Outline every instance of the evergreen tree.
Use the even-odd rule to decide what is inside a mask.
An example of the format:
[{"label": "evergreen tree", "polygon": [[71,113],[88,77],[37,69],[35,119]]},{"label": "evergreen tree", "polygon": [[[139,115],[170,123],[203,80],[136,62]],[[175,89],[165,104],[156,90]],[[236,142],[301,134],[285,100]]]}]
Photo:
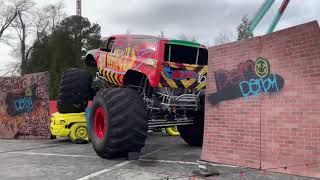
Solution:
[{"label": "evergreen tree", "polygon": [[247,16],[243,16],[242,21],[242,23],[238,26],[237,31],[238,29],[238,40],[248,39],[249,38],[254,37],[254,34],[251,32],[249,32],[249,28],[250,24],[249,20]]},{"label": "evergreen tree", "polygon": [[86,68],[86,67],[82,58],[88,50],[96,48],[101,44],[100,26],[97,24],[91,24],[89,20],[80,16],[72,16],[64,19],[56,26],[51,34],[43,34],[34,42],[30,56],[26,65],[22,67],[22,72],[27,73],[31,73],[45,71],[49,71],[50,78],[49,87],[49,93],[50,99],[55,99],[57,94],[62,73],[68,68],[74,67],[79,68]]}]

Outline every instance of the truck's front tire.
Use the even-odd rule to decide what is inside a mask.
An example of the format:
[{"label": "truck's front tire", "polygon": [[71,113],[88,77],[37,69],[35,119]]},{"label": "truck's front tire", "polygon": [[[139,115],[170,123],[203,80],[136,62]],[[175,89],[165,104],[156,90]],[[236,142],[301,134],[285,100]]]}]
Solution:
[{"label": "truck's front tire", "polygon": [[84,112],[89,100],[92,99],[94,91],[91,87],[92,80],[92,76],[91,75],[88,71],[80,69],[74,68],[70,68],[72,69],[67,69],[64,73],[60,84],[59,93],[57,99],[57,108],[60,113],[77,113]]},{"label": "truck's front tire", "polygon": [[109,88],[100,90],[94,98],[89,120],[89,133],[94,149],[99,156],[103,158],[111,158],[124,157],[130,152],[140,152],[142,147],[144,147],[148,128],[148,114],[141,96],[134,90],[126,88]]}]

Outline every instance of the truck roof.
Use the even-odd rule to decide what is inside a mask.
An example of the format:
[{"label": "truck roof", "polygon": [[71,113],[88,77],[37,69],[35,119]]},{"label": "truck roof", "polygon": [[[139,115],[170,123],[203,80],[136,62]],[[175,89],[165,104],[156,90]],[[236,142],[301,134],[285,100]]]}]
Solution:
[{"label": "truck roof", "polygon": [[114,37],[118,38],[116,37],[130,38],[145,39],[151,38],[154,39],[160,39],[158,40],[162,39],[166,39],[167,38],[156,37],[158,36],[147,35],[131,34],[127,35],[129,34],[116,34],[118,35],[113,35],[110,37]]},{"label": "truck roof", "polygon": [[146,35],[130,34],[131,35],[123,34],[119,34],[117,35],[113,35],[110,37],[120,38],[118,37],[126,38],[143,39],[151,39],[149,38],[155,39],[168,41],[168,44],[173,44],[178,45],[189,46],[193,47],[206,48],[206,46],[196,42],[189,41],[183,40],[169,39],[164,37],[160,37],[151,35]]}]

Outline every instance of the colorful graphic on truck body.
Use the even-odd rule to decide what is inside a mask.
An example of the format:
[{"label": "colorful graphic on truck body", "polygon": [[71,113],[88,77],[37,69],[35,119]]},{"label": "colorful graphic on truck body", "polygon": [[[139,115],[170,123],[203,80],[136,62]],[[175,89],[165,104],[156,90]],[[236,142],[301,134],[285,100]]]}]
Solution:
[{"label": "colorful graphic on truck body", "polygon": [[[163,58],[164,48],[165,43],[188,46],[193,47],[206,48],[200,44],[186,41],[173,40],[169,40],[157,37],[149,36],[129,36],[121,35],[119,36],[113,36],[114,41],[112,46],[109,50],[103,51],[101,47],[95,57],[98,67],[100,76],[105,77],[107,81],[117,85],[123,86],[125,74],[130,70],[141,72],[147,76],[151,86],[156,87],[156,86],[165,87],[178,88],[201,89],[206,86],[206,77],[208,69],[206,65],[202,66],[193,64],[185,64],[169,62],[164,62]],[[108,48],[108,43],[104,45]]]},{"label": "colorful graphic on truck body", "polygon": [[190,89],[194,89],[198,90],[202,89],[206,86],[206,82],[207,78],[208,68],[207,66],[194,65],[184,64],[180,64],[167,62],[162,64],[162,70],[159,85],[161,87],[181,88]]}]

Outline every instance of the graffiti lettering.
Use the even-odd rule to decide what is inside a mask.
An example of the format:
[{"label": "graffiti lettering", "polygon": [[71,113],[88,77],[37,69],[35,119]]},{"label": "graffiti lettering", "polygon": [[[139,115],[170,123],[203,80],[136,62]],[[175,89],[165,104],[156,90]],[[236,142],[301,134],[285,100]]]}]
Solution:
[{"label": "graffiti lettering", "polygon": [[217,92],[209,96],[209,100],[213,105],[217,104],[222,101],[227,100],[235,99],[241,97],[247,97],[252,95],[256,96],[262,93],[268,94],[274,92],[279,93],[284,85],[284,79],[280,75],[274,74],[270,74],[270,64],[266,59],[262,58],[258,58],[255,63],[251,60],[249,60],[244,63],[240,63],[237,68],[230,71],[223,70],[219,70],[215,72],[215,76],[217,88]]},{"label": "graffiti lettering", "polygon": [[21,92],[20,92],[16,94],[8,93],[7,98],[6,96],[6,101],[8,105],[7,109],[7,113],[11,116],[15,116],[20,114],[22,113],[31,112],[33,108],[33,101],[41,100],[41,98],[37,97],[37,95],[36,93],[38,85],[35,83],[32,84],[32,85]]},{"label": "graffiti lettering", "polygon": [[17,113],[21,113],[28,112],[32,111],[33,105],[31,97],[24,97],[20,99],[18,99],[12,102],[16,105],[15,106]]},{"label": "graffiti lettering", "polygon": [[[251,79],[248,81],[244,81],[240,82],[239,86],[243,97],[247,97],[251,95],[258,95],[262,92],[264,92],[266,95],[271,92],[279,92],[278,84],[277,79],[277,75],[270,75],[270,77],[266,78],[255,79]],[[282,78],[278,76],[279,80],[280,79]]]},{"label": "graffiti lettering", "polygon": [[0,90],[3,92],[9,92],[16,89],[22,89],[27,87],[27,83],[25,79],[17,78],[15,77],[11,79],[7,79],[9,78],[0,81],[1,82],[0,85]]},{"label": "graffiti lettering", "polygon": [[215,76],[217,88],[218,90],[222,90],[225,88],[231,87],[237,85],[242,81],[253,77],[254,79],[255,77],[255,65],[253,61],[251,60],[249,60],[244,63],[240,63],[237,68],[230,71],[223,70],[219,70],[215,72]]}]

